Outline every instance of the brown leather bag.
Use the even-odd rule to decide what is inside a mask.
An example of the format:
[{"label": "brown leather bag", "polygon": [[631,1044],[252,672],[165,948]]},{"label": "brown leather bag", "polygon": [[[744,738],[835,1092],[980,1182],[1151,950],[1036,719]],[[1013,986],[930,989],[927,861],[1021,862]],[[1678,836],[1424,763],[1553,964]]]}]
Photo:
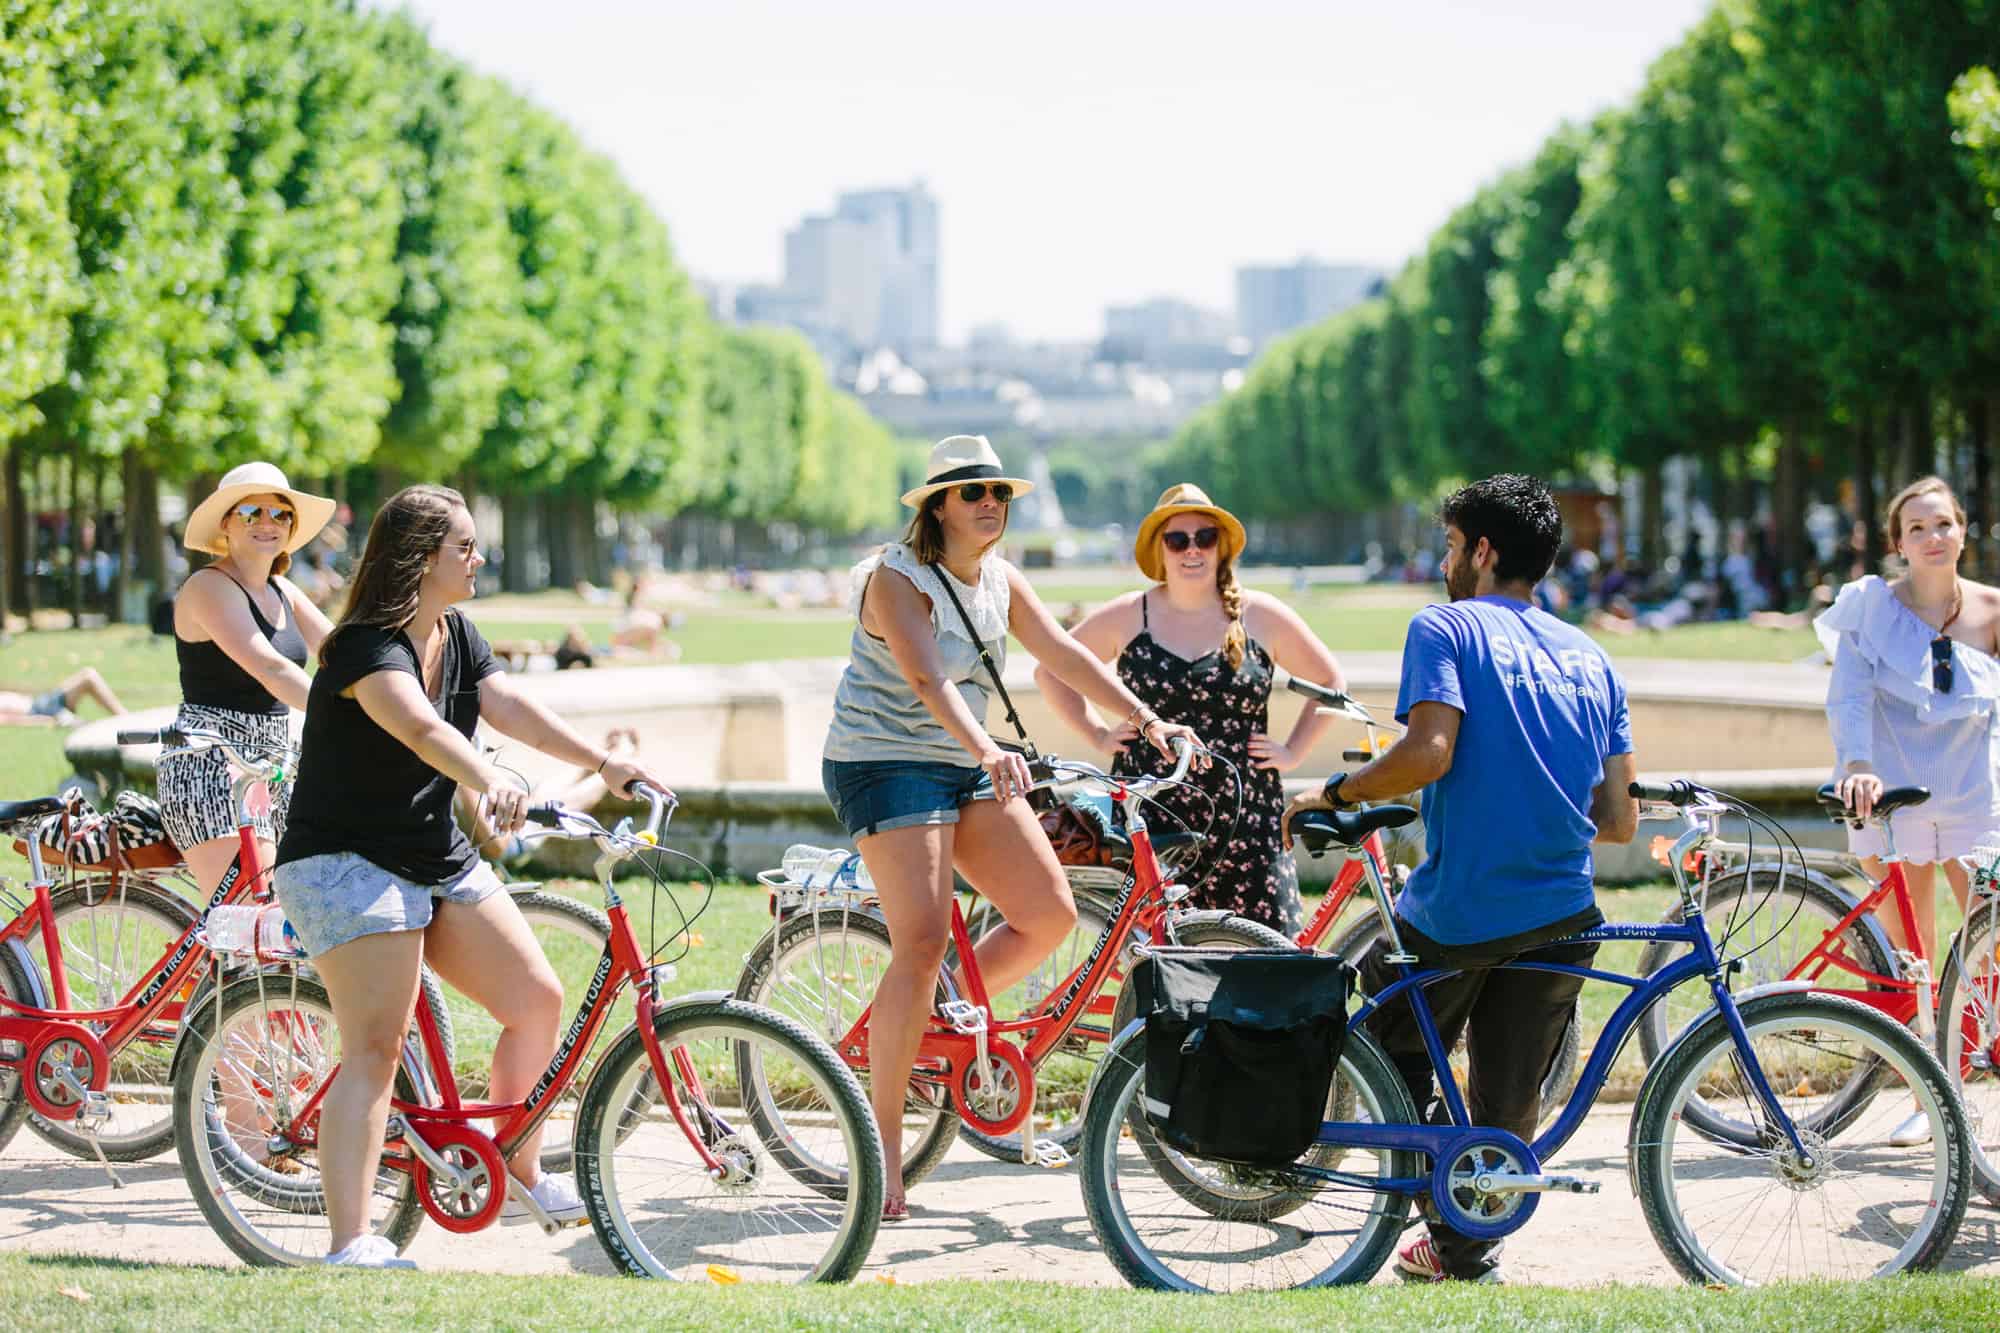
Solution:
[{"label": "brown leather bag", "polygon": [[1101,828],[1095,820],[1070,803],[1064,802],[1039,812],[1039,822],[1056,853],[1059,863],[1072,866],[1110,866],[1112,862],[1110,850],[1105,847]]}]

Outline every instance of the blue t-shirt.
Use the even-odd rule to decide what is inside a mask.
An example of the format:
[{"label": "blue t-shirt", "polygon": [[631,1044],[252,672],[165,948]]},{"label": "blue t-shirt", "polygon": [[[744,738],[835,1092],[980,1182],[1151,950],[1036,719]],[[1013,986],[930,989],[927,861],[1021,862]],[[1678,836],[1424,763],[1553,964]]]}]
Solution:
[{"label": "blue t-shirt", "polygon": [[1530,605],[1497,595],[1425,607],[1412,621],[1406,639],[1396,717],[1405,723],[1414,704],[1440,702],[1463,714],[1450,770],[1423,792],[1427,853],[1400,898],[1397,913],[1440,944],[1472,944],[1537,929],[1589,909],[1594,904],[1592,792],[1603,781],[1605,757],[1632,751],[1625,687],[1601,649],[1581,631]]}]

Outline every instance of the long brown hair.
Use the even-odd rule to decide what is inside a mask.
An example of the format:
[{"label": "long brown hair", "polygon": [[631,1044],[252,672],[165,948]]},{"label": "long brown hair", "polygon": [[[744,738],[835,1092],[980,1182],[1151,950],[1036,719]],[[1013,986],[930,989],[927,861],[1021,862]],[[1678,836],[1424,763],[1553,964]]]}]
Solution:
[{"label": "long brown hair", "polygon": [[446,541],[454,513],[468,507],[458,491],[438,485],[420,484],[404,488],[388,500],[373,518],[362,557],[354,572],[347,603],[336,626],[321,645],[320,661],[326,664],[337,636],[354,625],[402,629],[417,613],[422,581],[430,564]]},{"label": "long brown hair", "polygon": [[[945,540],[942,527],[941,510],[946,502],[948,489],[940,489],[924,499],[907,527],[903,540],[922,565],[941,562],[945,556]],[[1011,515],[1011,504],[1002,505],[1003,525],[999,534],[978,553],[981,559],[1005,537]]]},{"label": "long brown hair", "polygon": [[1222,556],[1217,563],[1216,584],[1224,610],[1230,621],[1221,650],[1232,671],[1240,670],[1247,651],[1247,634],[1242,617],[1242,590],[1235,573],[1233,552]]}]

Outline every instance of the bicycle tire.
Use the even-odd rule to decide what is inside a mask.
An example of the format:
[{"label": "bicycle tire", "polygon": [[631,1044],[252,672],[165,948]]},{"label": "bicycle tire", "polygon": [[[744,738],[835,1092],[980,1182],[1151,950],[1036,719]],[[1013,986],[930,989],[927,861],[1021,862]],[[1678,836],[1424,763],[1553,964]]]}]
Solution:
[{"label": "bicycle tire", "polygon": [[[1093,1070],[1115,1028],[1083,1017],[1037,1073],[1036,1125],[1045,1132],[1039,1136],[1069,1152],[1080,1141],[1082,1130],[1082,1097],[1078,1096],[1073,1106],[1057,1108],[1055,1083],[1083,1073],[1085,1089],[1088,1085],[1088,1070]],[[1061,946],[1020,985],[994,1000],[995,1011],[1008,1015],[1020,1014],[1039,1001],[1083,962],[1112,919],[1106,905],[1094,897],[1074,896],[1079,918]],[[1021,1162],[1021,1134],[988,1135],[961,1120],[957,1137],[983,1154],[1004,1162]],[[968,933],[976,945],[998,922],[999,914],[985,899],[967,919]],[[956,950],[949,954],[944,967],[949,971],[956,966]],[[1065,1119],[1056,1119],[1059,1108],[1072,1112]]]},{"label": "bicycle tire", "polygon": [[[1145,1074],[1144,1032],[1133,1032],[1107,1052],[1089,1100],[1079,1162],[1086,1213],[1098,1241],[1115,1268],[1133,1287],[1190,1292],[1240,1290],[1247,1286],[1292,1288],[1368,1282],[1390,1258],[1409,1212],[1410,1196],[1370,1191],[1364,1220],[1343,1253],[1294,1282],[1289,1257],[1276,1254],[1279,1247],[1303,1248],[1333,1236],[1333,1227],[1275,1225],[1259,1210],[1219,1214],[1189,1201],[1168,1182],[1164,1193],[1154,1183],[1157,1153],[1145,1150],[1153,1136],[1138,1102]],[[1418,1120],[1400,1076],[1365,1029],[1348,1033],[1336,1078],[1371,1121],[1382,1124],[1414,1124]],[[1290,1271],[1279,1282],[1217,1283],[1216,1276],[1230,1273],[1230,1254],[1279,1259]],[[1413,1151],[1397,1150],[1377,1155],[1378,1177],[1415,1177],[1424,1174],[1423,1159]],[[1147,1235],[1154,1219],[1184,1235],[1185,1262],[1175,1263]],[[1299,1176],[1284,1191],[1306,1196],[1292,1210],[1317,1202],[1319,1194],[1345,1198],[1345,1192]],[[1348,1170],[1350,1151],[1316,1143],[1307,1155],[1335,1155]],[[1326,1205],[1327,1219],[1353,1214],[1355,1208]]]},{"label": "bicycle tire", "polygon": [[[793,1020],[831,1046],[842,1038],[872,999],[878,974],[847,973],[849,965],[868,967],[870,957],[884,966],[892,953],[887,923],[867,910],[824,907],[792,914],[753,947],[739,976],[734,997]],[[929,1175],[950,1150],[958,1117],[944,1094],[913,1083],[907,1103],[902,1175],[906,1191]],[[843,952],[835,966],[840,982],[837,995],[828,995],[824,984],[811,989],[797,981],[778,982],[777,974],[795,975],[789,964],[816,949],[824,950],[830,940]],[[751,1110],[760,1132],[783,1144],[791,1138],[782,1129],[782,1111],[752,1071],[743,1071],[744,1085],[756,1093]],[[784,1159],[787,1169],[802,1179],[818,1179],[823,1190],[845,1189],[840,1175],[801,1158]],[[941,982],[936,997],[945,998]],[[858,1073],[866,1087],[867,1074]],[[823,977],[824,965],[814,970]]]},{"label": "bicycle tire", "polygon": [[[603,912],[575,898],[526,886],[509,886],[509,893],[552,963],[592,967],[610,939],[610,923]],[[452,1040],[448,1043],[461,1096],[468,1101],[488,1100],[485,1082],[500,1029],[487,1012],[468,1001],[455,1006],[441,994],[437,1003],[449,1017]],[[540,1160],[543,1171],[562,1174],[572,1171],[574,1127],[592,1061],[600,1054],[609,1035],[602,1032],[544,1122]]]},{"label": "bicycle tire", "polygon": [[[1743,923],[1737,920],[1730,953],[1746,942],[1752,948],[1742,956],[1743,971],[1730,979],[1734,990],[1778,981],[1852,910],[1854,903],[1838,891],[1802,875],[1786,875],[1783,889],[1761,887],[1754,872],[1740,871],[1719,877],[1710,887],[1703,909],[1713,932],[1729,924],[1741,901],[1757,903],[1757,916],[1772,923],[1772,931],[1763,941],[1742,939]],[[1640,1018],[1636,1030],[1647,1067],[1656,1063],[1678,1033],[1703,1015],[1713,1000],[1706,986],[1686,985],[1657,1000]],[[1873,1074],[1850,1085],[1813,1117],[1815,1129],[1837,1135],[1842,1124],[1865,1111],[1873,1094]],[[1841,935],[1839,945],[1857,966],[1876,975],[1891,976],[1898,973],[1874,932],[1858,921]],[[1685,1109],[1690,1123],[1702,1134],[1748,1147],[1755,1142],[1746,1126],[1718,1113],[1698,1097]],[[1636,972],[1648,978],[1685,953],[1687,947],[1669,941],[1651,941],[1642,952]],[[1677,903],[1663,921],[1678,924],[1682,911]],[[1859,983],[1859,979],[1838,972],[1834,975]],[[1679,1007],[1670,1003],[1677,995],[1685,1000]]]},{"label": "bicycle tire", "polygon": [[[281,1131],[287,1123],[288,1107],[311,1096],[336,1062],[328,1035],[334,1033],[331,1001],[318,981],[303,976],[251,976],[227,984],[210,1001],[217,1014],[198,1013],[187,1025],[175,1061],[175,1142],[182,1172],[205,1219],[232,1252],[253,1266],[298,1266],[319,1263],[331,1246],[314,1156],[292,1154],[292,1172],[245,1152],[239,1136],[247,1131],[229,1126],[230,1111],[215,1112],[215,1086],[231,1081],[215,1072],[226,1056],[239,1067],[248,1056],[255,1080],[236,1075],[237,1087],[252,1091],[235,1102],[258,1112],[259,1132]],[[385,1171],[378,1175],[375,1230],[402,1251],[415,1235],[425,1216],[413,1177],[406,1171]],[[296,1036],[280,1063],[266,1040],[275,1028]],[[418,1099],[405,1069],[395,1079],[396,1096],[409,1101]],[[292,1100],[277,1104],[276,1093],[282,1087]],[[238,1026],[248,1015],[248,1034]]]},{"label": "bicycle tire", "polygon": [[[2000,1205],[2000,901],[1989,899],[1975,906],[1954,939],[1939,982],[1936,1036],[1938,1060],[1959,1093],[1969,1126],[1968,1141],[1975,1186],[1987,1200]],[[1983,964],[1968,977],[1962,963],[1970,959]]]},{"label": "bicycle tire", "polygon": [[[1580,996],[1573,1004],[1570,1015],[1541,1086],[1538,1125],[1546,1126],[1562,1113],[1575,1087],[1581,1063],[1583,1022]],[[1364,955],[1384,933],[1380,920],[1372,913],[1343,931],[1326,950],[1358,968]],[[1463,1035],[1453,1049],[1454,1054],[1463,1049],[1465,1040]]]},{"label": "bicycle tire", "polygon": [[[171,944],[201,917],[188,900],[140,871],[117,875],[78,876],[51,892],[50,898],[71,995],[71,1007],[80,1010],[113,1008],[164,959]],[[107,1159],[122,1163],[148,1159],[171,1148],[173,1141],[171,1062],[179,1025],[164,1025],[140,1033],[112,1055],[109,1076],[114,1120],[95,1141]],[[90,1138],[68,1123],[31,1113],[28,1124],[35,1134],[58,1149],[83,1160],[96,1160]],[[100,940],[79,938],[95,931],[108,906],[132,919],[132,957],[124,957],[125,922],[114,922],[109,930],[120,938],[106,959]],[[184,1012],[202,995],[207,975],[184,998]],[[30,938],[32,956],[44,967],[39,929]],[[158,1114],[124,1109],[157,1106]],[[101,1036],[109,1025],[101,1022],[90,1024]],[[70,929],[85,917],[90,929]]]},{"label": "bicycle tire", "polygon": [[[1821,1082],[1851,1077],[1825,1071],[1844,1062],[1874,1064],[1900,1078],[1932,1123],[1933,1141],[1903,1150],[1885,1145],[1889,1130],[1908,1113],[1901,1096],[1884,1097],[1873,1121],[1823,1136],[1804,1130],[1813,1163],[1804,1165],[1768,1121],[1754,1150],[1696,1132],[1683,1136],[1686,1103],[1699,1086],[1718,1099],[1731,1094],[1743,1103],[1745,1116],[1767,1117],[1743,1083],[1741,1055],[1723,1015],[1716,1012],[1675,1044],[1649,1073],[1632,1116],[1632,1179],[1649,1226],[1669,1261],[1690,1283],[1742,1285],[1775,1280],[1848,1279],[1933,1268],[1944,1258],[1963,1218],[1971,1185],[1964,1114],[1941,1065],[1915,1034],[1877,1010],[1848,999],[1807,993],[1785,993],[1752,998],[1738,1007],[1771,1090],[1800,1129]],[[1784,1227],[1809,1226],[1824,1221],[1829,1268],[1801,1269],[1816,1245],[1784,1235]],[[1787,1266],[1770,1274],[1745,1272],[1750,1262],[1767,1259]],[[1835,1268],[1834,1245],[1844,1245],[1853,1259]],[[1909,1237],[1897,1243],[1894,1225],[1911,1218]],[[1859,1211],[1843,1218],[1836,1210],[1851,1197]]]},{"label": "bicycle tire", "polygon": [[[0,1153],[4,1150],[28,1117],[30,1107],[21,1085],[21,1075],[13,1068],[0,1067]],[[22,969],[22,965],[11,948],[0,946],[0,993],[18,1003],[30,1003],[35,993],[32,982]],[[0,1040],[0,1053],[13,1060],[24,1060],[26,1055],[25,1043]]]},{"label": "bicycle tire", "polygon": [[[881,1143],[861,1084],[828,1045],[793,1020],[735,999],[684,999],[656,1012],[653,1030],[662,1044],[685,1055],[696,1071],[702,1101],[680,1098],[690,1119],[717,1134],[709,1149],[731,1172],[719,1182],[710,1175],[665,1107],[640,1030],[635,1024],[607,1051],[585,1096],[577,1140],[577,1180],[600,1244],[619,1269],[635,1276],[698,1277],[724,1267],[737,1279],[792,1275],[797,1281],[846,1282],[861,1270],[879,1227],[884,1189]],[[738,1131],[722,1135],[729,1109],[755,1105],[747,1089],[722,1089],[720,1072],[750,1064],[768,1070],[772,1050],[788,1058],[816,1093],[834,1128],[810,1154],[823,1158],[837,1140],[848,1186],[837,1194],[759,1165],[758,1147],[778,1161],[773,1140],[760,1126],[754,1142]],[[754,1195],[768,1195],[775,1208],[774,1218],[745,1217],[734,1207]],[[671,1225],[686,1247],[665,1254],[655,1237]],[[643,1184],[672,1206],[658,1211],[635,1193]],[[653,1127],[632,1124],[632,1109],[644,1103]],[[741,1052],[754,1041],[765,1053],[747,1062]],[[668,1180],[668,1154],[680,1158],[677,1179]],[[811,1228],[817,1219],[827,1238],[822,1247]],[[629,1174],[624,1164],[636,1158],[646,1164]]]}]

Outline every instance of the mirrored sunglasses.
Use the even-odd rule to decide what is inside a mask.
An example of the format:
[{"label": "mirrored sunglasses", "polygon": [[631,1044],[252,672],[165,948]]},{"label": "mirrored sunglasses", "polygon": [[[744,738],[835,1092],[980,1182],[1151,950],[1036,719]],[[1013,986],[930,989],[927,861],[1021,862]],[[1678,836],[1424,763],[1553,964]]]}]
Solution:
[{"label": "mirrored sunglasses", "polygon": [[274,505],[268,506],[252,503],[241,503],[229,510],[247,525],[255,523],[268,514],[272,522],[289,527],[294,521],[294,511],[286,507]]},{"label": "mirrored sunglasses", "polygon": [[1220,533],[1219,527],[1206,526],[1189,533],[1185,531],[1170,531],[1162,534],[1162,540],[1168,550],[1175,553],[1184,553],[1191,543],[1199,550],[1208,550],[1216,546]]},{"label": "mirrored sunglasses", "polygon": [[1003,505],[1009,503],[1013,497],[1013,489],[1010,484],[1002,482],[989,484],[982,482],[973,482],[960,485],[957,489],[960,497],[966,504],[975,504],[981,501],[990,489],[995,500]]}]

